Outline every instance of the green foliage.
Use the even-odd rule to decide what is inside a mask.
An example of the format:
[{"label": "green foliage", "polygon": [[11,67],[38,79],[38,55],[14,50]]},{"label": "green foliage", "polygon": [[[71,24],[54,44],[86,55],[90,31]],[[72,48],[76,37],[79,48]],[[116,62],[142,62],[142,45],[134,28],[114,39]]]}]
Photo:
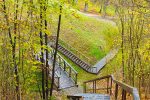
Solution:
[{"label": "green foliage", "polygon": [[[83,81],[95,78],[103,75],[115,73],[116,77],[120,79],[122,78],[122,59],[125,64],[125,78],[127,79],[127,83],[131,84],[135,81],[135,86],[140,88],[140,86],[146,90],[149,86],[149,82],[150,68],[149,64],[150,60],[150,42],[149,35],[150,31],[149,4],[146,0],[139,0],[132,2],[128,1],[128,5],[122,3],[124,2],[115,2],[112,0],[109,1],[110,5],[106,7],[106,15],[111,16],[118,16],[116,18],[118,22],[119,32],[117,26],[113,23],[104,19],[97,19],[85,16],[84,14],[78,12],[76,9],[82,10],[84,7],[85,2],[88,2],[89,8],[89,12],[95,13],[99,12],[101,2],[91,2],[88,0],[79,0],[77,5],[74,5],[66,0],[49,0],[45,6],[45,0],[4,0],[0,2],[0,41],[0,96],[4,96],[0,99],[9,98],[10,100],[17,99],[13,97],[17,94],[15,89],[18,85],[16,79],[19,75],[19,89],[21,97],[26,100],[29,100],[36,97],[38,100],[40,99],[41,81],[41,63],[35,59],[35,55],[40,55],[39,53],[41,49],[39,34],[39,32],[46,33],[50,37],[51,35],[56,33],[59,11],[61,5],[63,8],[62,16],[61,33],[60,37],[67,43],[72,46],[77,50],[87,56],[94,63],[99,60],[103,57],[114,47],[119,45],[123,41],[124,47],[120,48],[125,51],[122,54],[120,50],[118,55],[114,58],[112,62],[107,65],[99,75],[95,75],[89,74],[68,60],[74,67],[78,72],[80,77],[78,77],[79,83],[81,85]],[[41,25],[40,13],[42,10],[42,17],[47,20],[48,24],[47,30],[44,28],[44,20]],[[40,10],[40,6],[43,7],[47,7],[46,13],[44,13],[44,9]],[[124,33],[122,41],[121,39],[121,35],[123,28],[124,28]],[[42,48],[50,50],[46,45],[43,45]],[[15,73],[16,68],[18,69],[18,74]],[[121,26],[122,22],[125,27]],[[128,6],[130,5],[135,5],[132,7]],[[124,54],[124,59],[121,58]],[[117,15],[116,14],[116,9],[117,11]]]},{"label": "green foliage", "polygon": [[118,32],[118,30],[114,23],[105,22],[105,20],[92,18],[91,17],[87,17],[84,15],[77,12],[76,13],[72,13],[73,16],[63,15],[66,16],[61,19],[63,19],[62,23],[61,32],[60,38],[67,43],[77,50],[85,55],[92,60],[90,61],[94,64],[96,60],[97,61],[101,59],[105,54],[109,52],[110,48],[111,50],[113,46],[113,41],[115,37],[113,36],[117,36]]}]

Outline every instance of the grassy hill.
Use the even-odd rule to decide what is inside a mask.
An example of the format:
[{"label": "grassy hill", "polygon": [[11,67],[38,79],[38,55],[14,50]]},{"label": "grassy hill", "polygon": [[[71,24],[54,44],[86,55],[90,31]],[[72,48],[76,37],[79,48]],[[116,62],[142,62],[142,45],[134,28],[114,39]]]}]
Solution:
[{"label": "grassy hill", "polygon": [[[85,55],[93,61],[94,63],[99,60],[103,57],[116,45],[115,38],[117,38],[119,32],[117,26],[107,21],[103,20],[100,19],[100,20],[77,13],[73,13],[73,14],[65,16],[63,14],[62,19],[61,28],[60,37],[64,42],[70,45],[77,50]],[[74,64],[69,60],[66,57],[66,59],[77,71],[79,75],[78,79],[78,83],[81,84],[85,81],[88,80],[98,77],[99,77],[102,75],[104,75],[116,71],[119,66],[117,67],[112,69],[112,66],[118,62],[119,56],[117,56],[112,62],[112,63],[107,65],[100,74],[96,75],[90,74],[86,72],[79,67]],[[56,23],[55,26],[53,24],[52,27],[53,33],[56,33]],[[56,19],[55,21],[57,22]],[[87,76],[89,77],[86,77]]]},{"label": "grassy hill", "polygon": [[[99,60],[106,55],[113,46],[114,44],[114,38],[117,38],[115,37],[118,33],[118,30],[116,26],[116,25],[113,24],[103,20],[100,20],[77,13],[73,13],[72,15],[68,16],[63,16],[62,19],[61,29],[60,38],[66,43],[70,45],[74,48],[81,53],[82,53],[89,58],[91,62],[93,62],[92,64],[96,63]],[[56,30],[56,24],[54,29]]]}]

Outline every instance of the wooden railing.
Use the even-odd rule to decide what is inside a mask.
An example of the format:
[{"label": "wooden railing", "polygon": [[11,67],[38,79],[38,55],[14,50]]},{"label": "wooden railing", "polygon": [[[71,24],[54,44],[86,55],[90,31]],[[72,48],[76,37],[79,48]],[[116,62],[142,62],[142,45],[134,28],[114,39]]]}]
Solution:
[{"label": "wooden railing", "polygon": [[[68,49],[78,57],[90,65],[94,63],[96,62],[94,62],[89,58],[80,52],[70,45],[62,40],[62,39],[59,38],[59,44],[60,44],[66,48],[67,49]],[[55,42],[56,36],[51,36],[50,39],[53,43],[51,44],[55,44]]]},{"label": "wooden railing", "polygon": [[87,93],[95,93],[106,94],[110,94],[112,100],[140,100],[139,93],[138,95],[138,90],[135,88],[130,86],[115,79],[114,78],[112,75],[107,75],[109,76],[106,76],[92,80],[84,82],[84,92]]},{"label": "wooden railing", "polygon": [[64,47],[68,49],[72,52],[78,57],[90,65],[91,64],[93,63],[90,58],[89,58],[82,53],[80,52],[70,45],[62,40],[63,39],[59,39],[59,43],[64,46]]},{"label": "wooden railing", "polygon": [[[58,91],[60,87],[59,88],[60,84],[60,77],[55,71],[54,82],[55,82],[54,84],[56,87]],[[49,67],[48,69],[50,77],[51,79],[52,73],[52,67]],[[37,54],[36,56],[36,60],[40,61],[40,58]],[[45,63],[45,58],[44,61]],[[44,63],[44,65],[45,65],[45,64]],[[46,68],[46,67],[45,66],[45,68]]]},{"label": "wooden railing", "polygon": [[[56,59],[56,63],[67,73],[68,77],[72,77],[71,78],[77,86],[77,80],[78,74],[76,70],[64,59],[61,55],[57,54]],[[54,51],[53,49],[50,54],[51,54],[52,59],[53,59]]]},{"label": "wooden railing", "polygon": [[[60,87],[59,88],[60,84],[60,77],[55,71],[54,83],[57,89],[58,91]],[[51,74],[52,70],[49,74],[51,75],[49,76],[52,76],[52,72]]]}]

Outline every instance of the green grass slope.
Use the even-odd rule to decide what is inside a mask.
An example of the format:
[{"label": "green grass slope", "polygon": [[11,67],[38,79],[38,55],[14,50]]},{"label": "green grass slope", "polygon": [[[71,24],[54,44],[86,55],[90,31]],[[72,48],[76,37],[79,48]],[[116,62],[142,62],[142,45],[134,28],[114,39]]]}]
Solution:
[{"label": "green grass slope", "polygon": [[116,35],[118,34],[118,30],[116,26],[111,23],[106,22],[104,21],[98,20],[94,18],[88,17],[84,15],[80,14],[75,14],[72,16],[63,16],[62,20],[61,29],[61,33],[60,38],[67,43],[77,50],[81,53],[82,53],[89,58],[94,63],[96,62],[106,55],[109,51],[112,48],[115,36]]}]

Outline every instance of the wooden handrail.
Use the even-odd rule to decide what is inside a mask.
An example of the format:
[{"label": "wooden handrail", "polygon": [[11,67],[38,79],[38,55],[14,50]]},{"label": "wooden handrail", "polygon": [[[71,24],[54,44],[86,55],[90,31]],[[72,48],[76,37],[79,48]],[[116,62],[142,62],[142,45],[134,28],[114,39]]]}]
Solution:
[{"label": "wooden handrail", "polygon": [[[118,94],[118,88],[120,87],[122,90],[122,100],[126,100],[126,94],[128,93],[132,95],[134,100],[140,100],[139,94],[137,89],[136,88],[126,84],[117,80],[112,76],[114,75],[109,75],[105,76],[91,80],[87,81],[84,82],[84,91],[86,94],[87,90],[93,90],[92,94],[93,93],[96,93],[97,89],[98,90],[106,89],[108,94],[109,90],[110,90],[110,94],[111,96],[111,92],[113,87],[112,88],[112,81],[114,83],[116,87],[115,88],[115,100],[117,100]],[[103,79],[108,79],[107,82],[106,86],[107,84],[107,87],[105,88],[96,88],[96,82],[98,81],[105,80]],[[89,83],[93,84],[93,88],[91,89],[87,89],[87,85],[85,84]],[[111,82],[109,82],[109,78],[111,81]]]},{"label": "wooden handrail", "polygon": [[83,82],[86,83],[94,81],[103,79],[111,77],[111,75],[106,75],[108,76],[105,76],[91,80]]},{"label": "wooden handrail", "polygon": [[[60,81],[60,77],[56,72],[54,78],[55,82],[54,80],[55,83],[54,83],[58,91],[59,89]],[[35,59],[39,61],[40,58],[37,54]],[[50,67],[48,69],[50,75],[52,75],[52,73]],[[45,60],[44,61],[45,63]],[[45,68],[46,68],[46,67],[45,66]]]},{"label": "wooden handrail", "polygon": [[70,100],[79,100],[83,97],[82,96],[78,96],[70,95],[66,97]]},{"label": "wooden handrail", "polygon": [[[61,55],[57,53],[56,59],[57,57],[56,61],[61,68],[67,73],[69,77],[71,77],[76,85],[77,85],[77,80],[78,72],[65,60]],[[53,56],[54,52],[54,50],[51,51],[51,56]],[[67,71],[67,68],[69,68],[69,71]]]},{"label": "wooden handrail", "polygon": [[67,43],[65,42],[61,39],[59,39],[59,43],[62,44],[62,43],[65,44],[65,47],[71,50],[72,52],[73,50],[73,53],[77,54],[75,55],[82,59],[86,61],[87,63],[91,64],[91,62],[90,58],[89,58],[83,54],[81,53],[73,47]]},{"label": "wooden handrail", "polygon": [[63,58],[63,62],[64,60],[68,66],[69,65],[71,68],[75,73],[79,73],[66,61],[60,54],[57,54],[62,60]]},{"label": "wooden handrail", "polygon": [[[75,53],[75,55],[82,59],[82,60],[86,61],[86,63],[87,63],[90,65],[93,63],[93,61],[91,61],[91,59],[84,55],[84,54],[80,53],[80,52],[70,45],[68,43],[64,42],[61,38],[59,38],[59,44],[61,44],[64,45],[67,49],[71,50],[72,52]],[[51,36],[51,41],[55,42],[55,38],[56,38],[56,36]],[[95,62],[94,63],[95,63]]]}]

